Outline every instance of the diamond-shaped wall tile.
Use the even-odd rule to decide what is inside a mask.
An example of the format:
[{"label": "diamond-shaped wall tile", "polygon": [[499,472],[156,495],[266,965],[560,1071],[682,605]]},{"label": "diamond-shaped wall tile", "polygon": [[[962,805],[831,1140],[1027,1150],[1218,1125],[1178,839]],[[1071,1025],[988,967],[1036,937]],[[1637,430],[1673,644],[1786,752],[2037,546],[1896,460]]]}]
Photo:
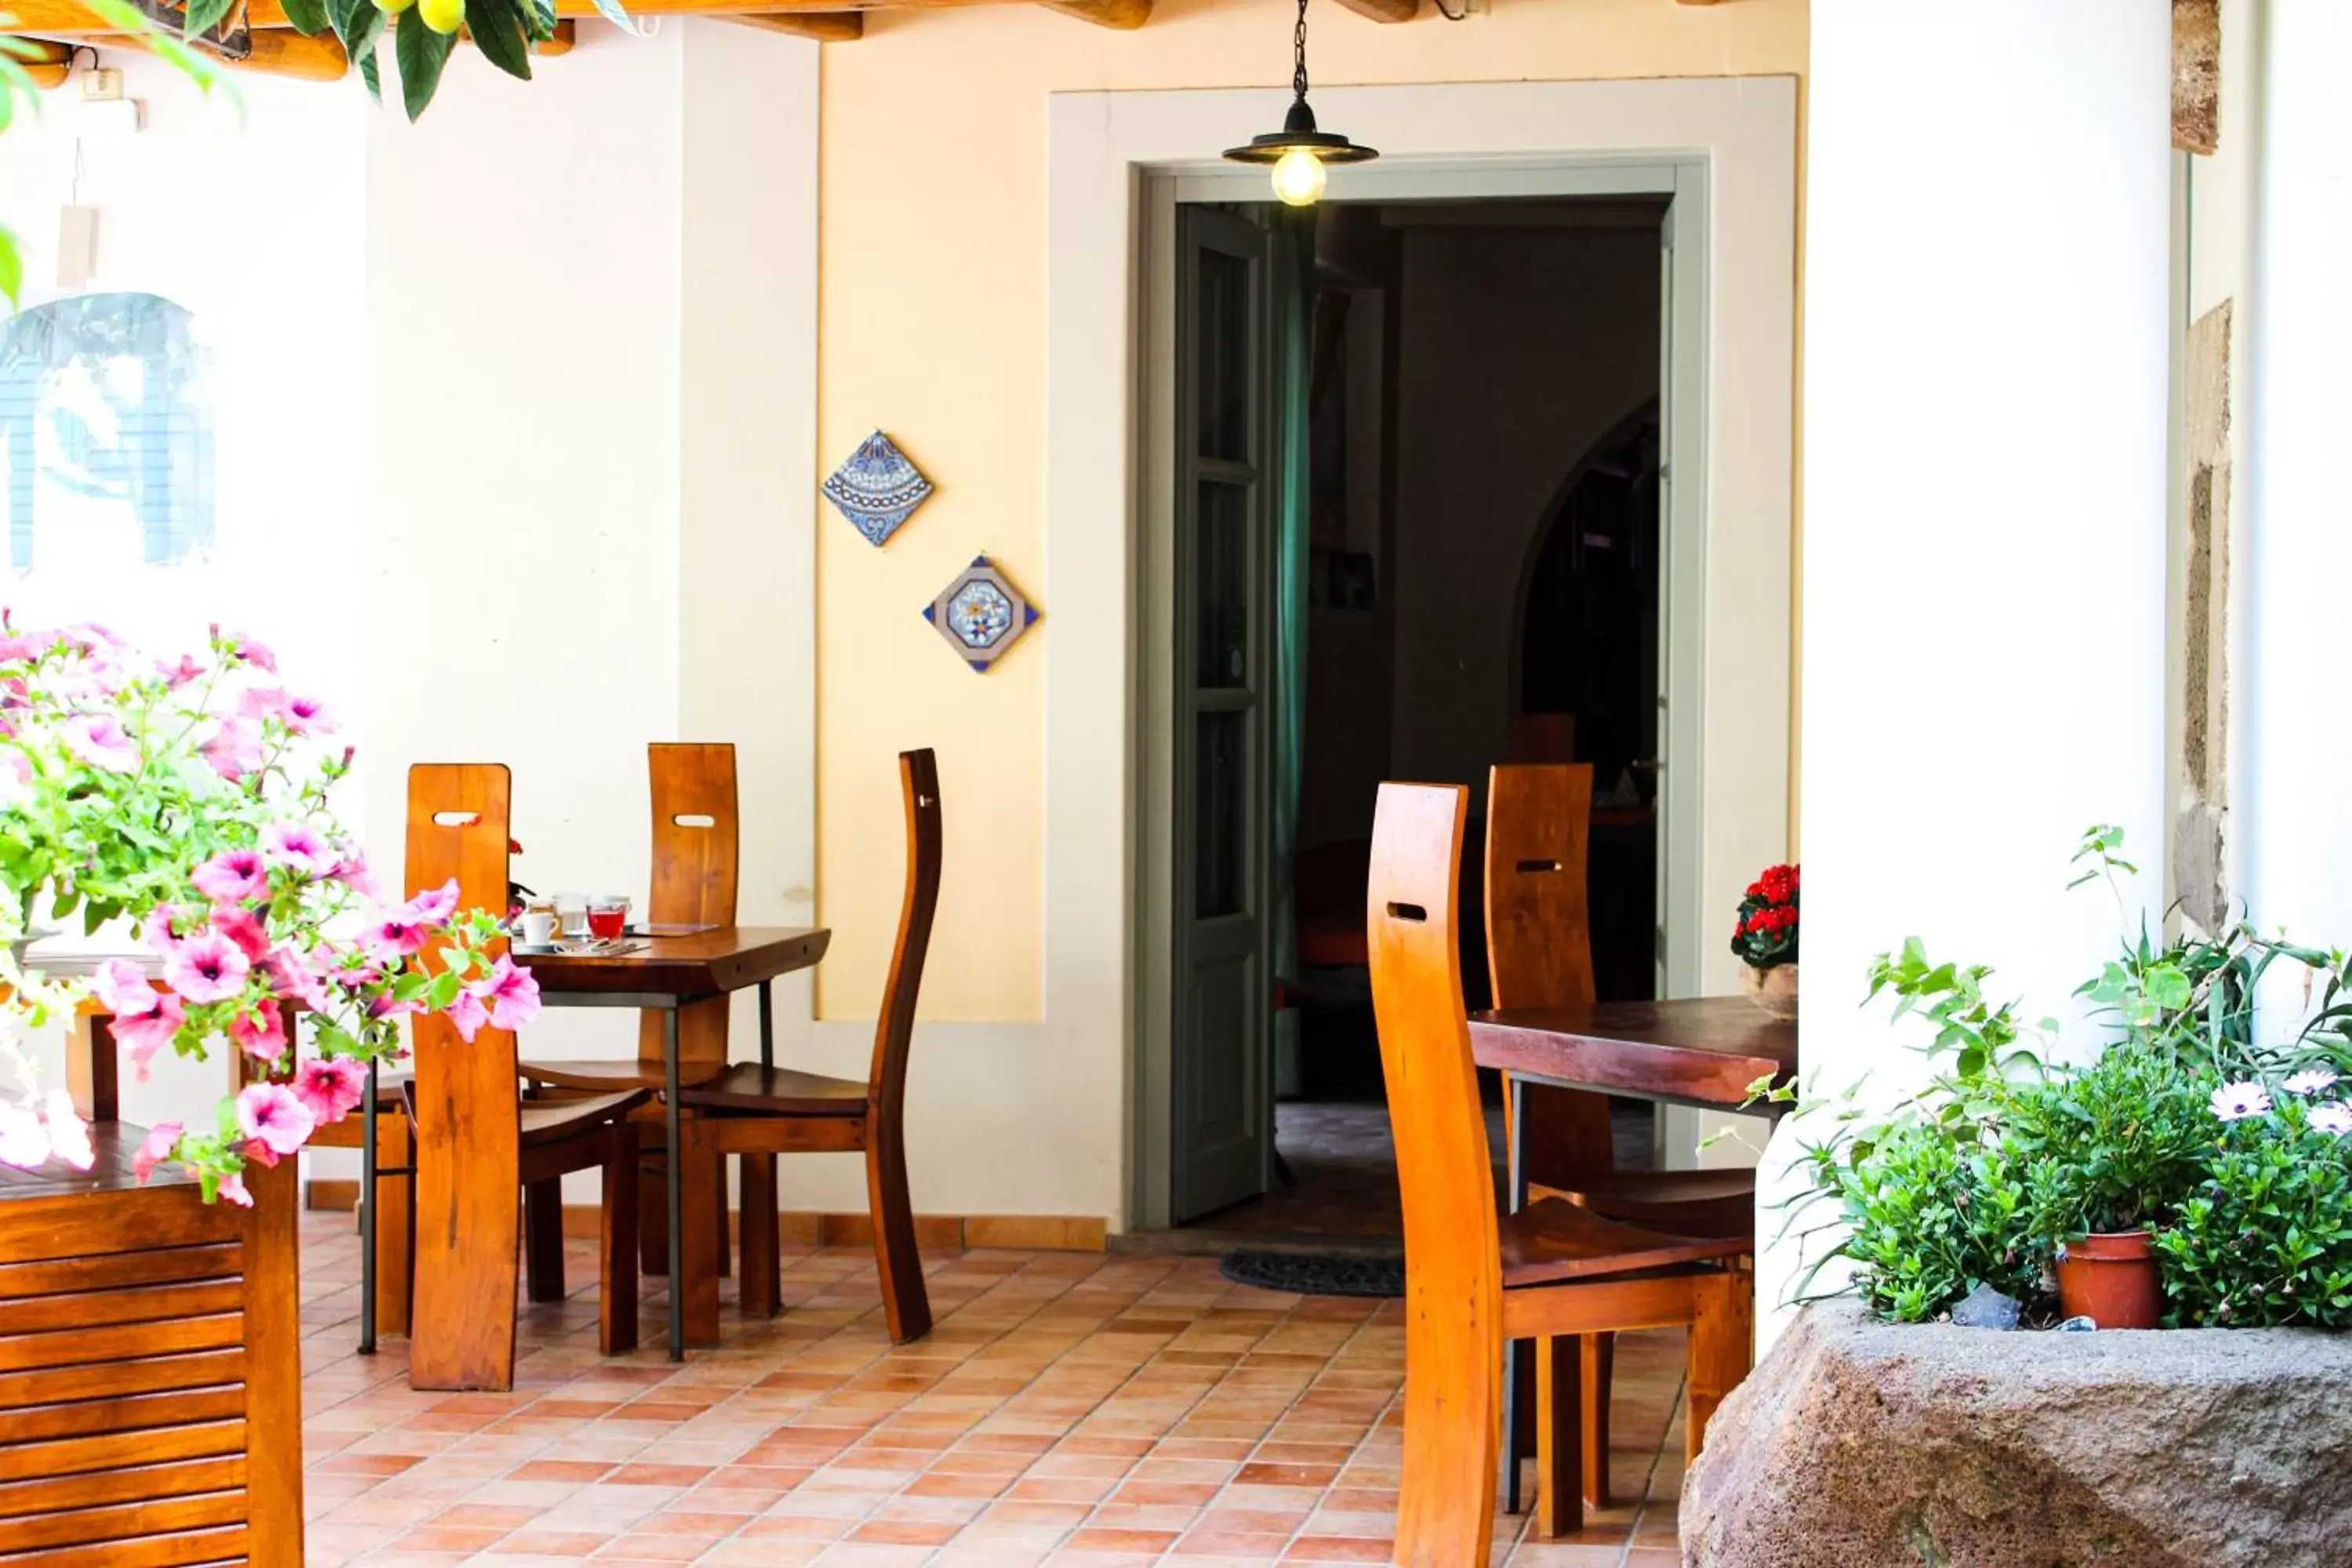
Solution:
[{"label": "diamond-shaped wall tile", "polygon": [[952,647],[977,672],[984,672],[1042,614],[983,554],[949,584],[922,612]]},{"label": "diamond-shaped wall tile", "polygon": [[823,483],[824,493],[872,545],[881,546],[932,492],[932,485],[882,431],[877,430]]}]

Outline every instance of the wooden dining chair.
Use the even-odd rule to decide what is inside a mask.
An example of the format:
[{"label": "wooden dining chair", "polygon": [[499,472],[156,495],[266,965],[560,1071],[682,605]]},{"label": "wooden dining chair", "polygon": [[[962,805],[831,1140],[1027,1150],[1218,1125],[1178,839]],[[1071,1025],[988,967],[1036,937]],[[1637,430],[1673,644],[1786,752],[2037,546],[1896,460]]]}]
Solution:
[{"label": "wooden dining chair", "polygon": [[1385,784],[1379,792],[1367,909],[1372,993],[1402,1191],[1406,1266],[1406,1364],[1402,1472],[1394,1562],[1413,1568],[1458,1568],[1488,1561],[1502,1435],[1505,1342],[1538,1342],[1539,1531],[1553,1536],[1580,1528],[1579,1359],[1562,1340],[1594,1333],[1688,1325],[1686,1447],[1696,1456],[1716,1405],[1747,1373],[1751,1351],[1752,1279],[1739,1265],[1741,1240],[1668,1236],[1622,1224],[1560,1198],[1541,1199],[1512,1214],[1500,1214],[1461,985],[1458,893],[1467,792],[1464,786]]},{"label": "wooden dining chair", "polygon": [[[742,1253],[738,1271],[740,1309],[748,1316],[772,1316],[781,1304],[775,1166],[777,1153],[849,1151],[865,1152],[877,1264],[888,1331],[895,1344],[927,1335],[932,1321],[917,1247],[906,1170],[903,1113],[908,1058],[920,983],[937,903],[942,855],[940,801],[934,753],[927,749],[901,753],[898,760],[907,829],[906,880],[900,916],[868,1073],[863,1080],[831,1077],[760,1063],[735,1064],[715,1079],[681,1090],[682,1105],[699,1113],[681,1125],[681,1178],[697,1184],[718,1182],[725,1154],[740,1156]],[[684,1261],[688,1337],[716,1337],[718,1311],[716,1274],[689,1257]]]},{"label": "wooden dining chair", "polygon": [[[1591,764],[1496,765],[1490,771],[1484,879],[1488,971],[1493,1005],[1498,1009],[1591,1005],[1595,1000],[1588,889],[1588,855],[1592,784]],[[1519,1113],[1506,1120],[1527,1142],[1517,1152],[1532,1197],[1565,1196],[1609,1217],[1671,1234],[1724,1237],[1753,1236],[1755,1184],[1751,1170],[1620,1171],[1615,1166],[1608,1096],[1550,1085],[1521,1084]],[[1608,1507],[1612,1336],[1596,1333],[1580,1342],[1583,1496],[1593,1507]],[[1521,1424],[1515,1419],[1505,1449],[1507,1506],[1517,1508]],[[1512,1388],[1519,1386],[1513,1352]],[[1515,1088],[1506,1076],[1507,1104]]]},{"label": "wooden dining chair", "polygon": [[[598,1342],[603,1354],[620,1354],[637,1344],[636,1135],[625,1118],[647,1098],[641,1089],[528,1105],[522,1100],[514,1034],[485,1025],[469,1044],[442,1015],[413,1019],[414,1077],[408,1087],[408,1110],[415,1134],[415,1254],[410,1355],[410,1384],[417,1389],[505,1391],[513,1387],[521,1190],[578,1170],[599,1170],[603,1178],[602,1291]],[[419,764],[409,771],[405,879],[411,895],[457,880],[459,908],[502,907],[508,879],[509,785],[508,769],[499,764]]]},{"label": "wooden dining chair", "polygon": [[[644,921],[653,928],[727,927],[737,923],[740,873],[740,815],[735,749],[731,743],[656,743],[647,746],[651,806],[651,889]],[[664,1083],[664,1012],[649,1009],[640,1014],[637,1055],[629,1059],[524,1060],[521,1071],[532,1083],[597,1093],[638,1087],[657,1094]],[[646,1274],[664,1275],[667,1268],[667,1156],[662,1119],[650,1109],[636,1119],[644,1158],[640,1170],[640,1268]],[[728,1065],[730,998],[721,995],[686,1005],[677,1014],[681,1083],[714,1077]],[[689,1211],[689,1226],[712,1226],[712,1237],[697,1240],[696,1252],[713,1258],[720,1275],[730,1268],[724,1184],[716,1182],[706,1190],[690,1187],[681,1195]],[[545,1226],[551,1234],[560,1224],[559,1199]],[[550,1200],[542,1199],[533,1216],[549,1208]],[[534,1246],[533,1258],[547,1255]]]}]

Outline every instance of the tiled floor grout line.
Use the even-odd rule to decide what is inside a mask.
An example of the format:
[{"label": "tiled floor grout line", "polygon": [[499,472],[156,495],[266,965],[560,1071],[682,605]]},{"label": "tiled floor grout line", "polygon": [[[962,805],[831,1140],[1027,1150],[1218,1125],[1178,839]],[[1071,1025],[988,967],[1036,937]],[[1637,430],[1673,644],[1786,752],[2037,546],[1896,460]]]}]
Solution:
[{"label": "tiled floor grout line", "polygon": [[1675,1415],[1681,1409],[1687,1386],[1687,1365],[1677,1381],[1674,1396],[1667,1408],[1666,1420],[1644,1475],[1641,1500],[1634,1510],[1633,1521],[1618,1559],[1620,1568],[1630,1563],[1630,1554],[1640,1537],[1642,1526],[1648,1516],[1654,1500],[1658,1472],[1664,1460],[1666,1447],[1674,1436]]}]

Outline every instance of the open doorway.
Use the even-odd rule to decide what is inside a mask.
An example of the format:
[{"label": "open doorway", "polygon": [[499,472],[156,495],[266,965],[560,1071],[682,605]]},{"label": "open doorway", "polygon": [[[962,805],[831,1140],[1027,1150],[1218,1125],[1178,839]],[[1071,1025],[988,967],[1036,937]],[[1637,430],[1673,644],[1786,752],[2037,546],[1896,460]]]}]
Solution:
[{"label": "open doorway", "polygon": [[[1474,794],[1463,902],[1466,1000],[1483,1005],[1486,967],[1475,878],[1487,768],[1499,761],[1585,761],[1595,767],[1591,885],[1596,976],[1603,1000],[1659,995],[1666,942],[1661,893],[1668,834],[1661,791],[1666,658],[1673,196],[1635,192],[1588,197],[1332,203],[1308,220],[1252,203],[1179,208],[1176,244],[1175,686],[1170,752],[1173,760],[1172,1217],[1223,1232],[1382,1240],[1399,1234],[1394,1168],[1364,960],[1363,899],[1375,790],[1383,778],[1464,783]],[[1646,1109],[1620,1117],[1621,1165],[1649,1163],[1654,1142]]]}]

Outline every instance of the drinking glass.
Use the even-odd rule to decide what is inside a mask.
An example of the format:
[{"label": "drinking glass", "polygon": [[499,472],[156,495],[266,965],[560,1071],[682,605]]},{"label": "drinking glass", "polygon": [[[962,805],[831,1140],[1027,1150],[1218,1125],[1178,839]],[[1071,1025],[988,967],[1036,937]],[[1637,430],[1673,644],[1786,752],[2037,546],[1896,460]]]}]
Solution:
[{"label": "drinking glass", "polygon": [[558,919],[559,933],[565,937],[580,937],[588,934],[587,910],[589,900],[586,895],[578,893],[557,893],[553,900]]},{"label": "drinking glass", "polygon": [[626,926],[631,901],[625,896],[608,894],[596,896],[590,900],[587,907],[587,921],[590,933],[600,940],[613,940],[622,935]]}]

